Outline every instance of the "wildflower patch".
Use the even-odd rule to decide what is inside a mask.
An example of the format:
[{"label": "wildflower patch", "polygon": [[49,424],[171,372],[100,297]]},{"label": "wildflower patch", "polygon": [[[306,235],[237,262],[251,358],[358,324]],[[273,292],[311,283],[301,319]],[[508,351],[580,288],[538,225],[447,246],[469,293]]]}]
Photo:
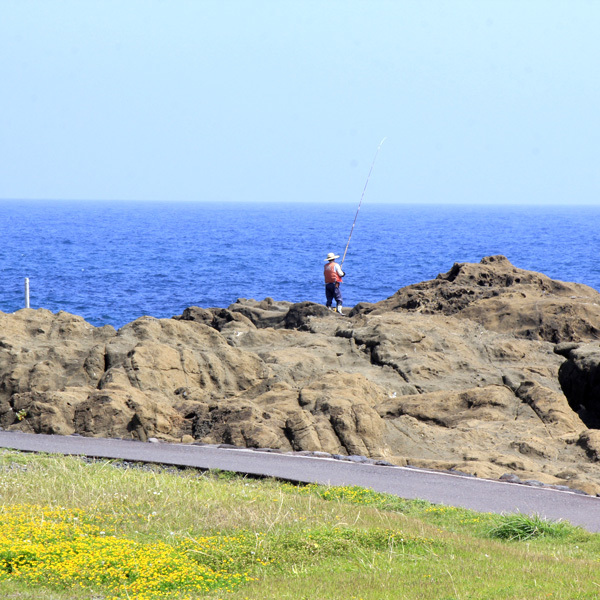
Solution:
[{"label": "wildflower patch", "polygon": [[0,580],[18,581],[28,585],[63,589],[75,587],[108,591],[111,599],[126,598],[138,600],[150,600],[174,597],[181,598],[183,594],[205,592],[218,589],[230,590],[253,579],[248,574],[214,570],[191,557],[185,548],[160,542],[140,543],[130,539],[120,538],[107,529],[106,522],[98,523],[79,510],[22,505],[3,507],[0,513]]},{"label": "wildflower patch", "polygon": [[102,592],[108,600],[127,598],[131,600],[186,599],[214,590],[229,591],[256,579],[253,575],[266,574],[265,569],[285,569],[288,563],[308,565],[327,559],[342,557],[349,559],[358,552],[361,558],[366,550],[373,559],[384,554],[387,558],[427,553],[434,544],[433,540],[410,535],[394,529],[363,529],[322,525],[316,528],[285,528],[271,533],[243,530],[230,534],[221,533],[207,536],[191,536],[168,543],[156,541],[146,543],[116,535],[119,525],[118,519],[105,515],[93,516],[82,510],[25,505],[13,505],[0,508],[0,581],[10,580],[27,586],[60,589],[76,588]]}]

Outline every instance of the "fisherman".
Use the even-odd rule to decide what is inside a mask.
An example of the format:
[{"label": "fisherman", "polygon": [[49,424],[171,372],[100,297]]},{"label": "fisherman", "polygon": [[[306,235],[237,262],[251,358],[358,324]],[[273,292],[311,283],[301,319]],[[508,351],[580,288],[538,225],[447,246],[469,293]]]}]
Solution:
[{"label": "fisherman", "polygon": [[343,301],[340,286],[342,279],[345,274],[342,270],[340,265],[335,262],[335,259],[340,257],[332,252],[327,255],[326,261],[327,263],[324,268],[326,299],[326,306],[329,310],[333,310],[332,305],[334,298],[336,302],[336,311],[340,314],[342,314],[342,307]]}]

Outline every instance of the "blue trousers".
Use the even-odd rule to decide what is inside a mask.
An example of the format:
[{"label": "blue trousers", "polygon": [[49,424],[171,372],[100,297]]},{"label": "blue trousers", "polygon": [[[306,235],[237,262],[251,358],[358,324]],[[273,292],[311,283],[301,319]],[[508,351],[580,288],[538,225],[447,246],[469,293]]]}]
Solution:
[{"label": "blue trousers", "polygon": [[325,285],[326,299],[326,306],[331,307],[334,298],[336,302],[336,306],[339,305],[341,306],[343,303],[340,285],[335,283],[329,283]]}]

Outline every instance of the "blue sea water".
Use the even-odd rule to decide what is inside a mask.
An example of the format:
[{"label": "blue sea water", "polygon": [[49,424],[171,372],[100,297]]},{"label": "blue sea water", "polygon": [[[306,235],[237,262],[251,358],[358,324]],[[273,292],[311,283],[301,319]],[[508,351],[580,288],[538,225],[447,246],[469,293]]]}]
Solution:
[{"label": "blue sea water", "polygon": [[[31,307],[79,314],[92,324],[121,326],[141,316],[169,317],[181,313],[187,306],[226,307],[240,298],[325,302],[322,269],[328,252],[343,253],[356,212],[356,204],[250,204],[244,203],[5,201],[0,204],[0,311],[10,313],[24,306],[24,277],[30,278]],[[516,267],[542,272],[555,279],[585,283],[600,291],[600,268],[598,261],[600,207],[378,205],[365,202],[360,210],[345,261],[344,301],[348,307],[360,301],[376,302],[390,296],[405,285],[431,279],[450,269],[454,262],[479,262],[485,255],[504,254]]]}]

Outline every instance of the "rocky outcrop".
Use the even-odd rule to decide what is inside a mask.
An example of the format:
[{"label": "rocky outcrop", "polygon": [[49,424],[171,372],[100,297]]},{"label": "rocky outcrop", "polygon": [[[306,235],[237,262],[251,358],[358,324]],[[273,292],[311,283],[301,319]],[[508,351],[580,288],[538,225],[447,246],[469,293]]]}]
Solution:
[{"label": "rocky outcrop", "polygon": [[359,305],[345,318],[316,304],[241,299],[227,308],[189,308],[173,319],[142,317],[117,331],[110,326],[96,328],[74,315],[27,309],[9,315],[0,313],[0,427],[34,432],[180,441],[364,456],[393,463],[461,471],[482,477],[532,479],[555,485],[567,485],[593,493],[600,493],[600,441],[591,415],[597,415],[599,347],[593,343],[600,326],[600,294],[585,286],[554,281],[543,275],[517,269],[503,257],[488,257],[479,264],[458,264],[437,279],[405,288],[381,303]]},{"label": "rocky outcrop", "polygon": [[457,263],[446,273],[438,275],[436,279],[403,288],[390,298],[378,304],[356,308],[355,312],[365,313],[404,310],[426,314],[446,314],[469,319],[479,323],[489,330],[508,333],[523,338],[549,341],[555,343],[600,338],[600,304],[598,292],[585,285],[552,280],[545,275],[516,268],[503,256],[491,256],[483,259],[479,264]]}]

